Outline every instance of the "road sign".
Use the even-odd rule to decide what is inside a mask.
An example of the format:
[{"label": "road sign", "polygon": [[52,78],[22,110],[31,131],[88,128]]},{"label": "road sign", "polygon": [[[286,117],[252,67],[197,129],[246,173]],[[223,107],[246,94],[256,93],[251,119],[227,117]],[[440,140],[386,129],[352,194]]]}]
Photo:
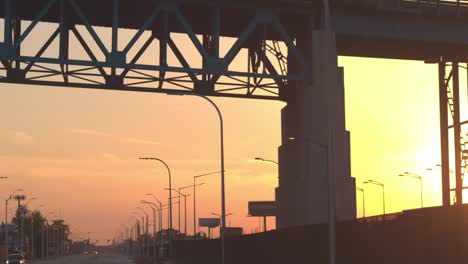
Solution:
[{"label": "road sign", "polygon": [[243,228],[241,227],[226,227],[224,230],[226,237],[238,236],[242,236],[243,234]]},{"label": "road sign", "polygon": [[0,231],[4,232],[5,230],[5,228],[8,232],[12,232],[17,230],[17,226],[15,225],[9,224],[5,226],[3,223],[0,227]]},{"label": "road sign", "polygon": [[205,227],[214,228],[219,226],[220,224],[220,219],[218,218],[199,218],[199,226],[201,227]]},{"label": "road sign", "polygon": [[277,208],[276,206],[276,202],[274,201],[249,201],[248,207],[250,216],[259,217],[277,216],[276,215]]}]

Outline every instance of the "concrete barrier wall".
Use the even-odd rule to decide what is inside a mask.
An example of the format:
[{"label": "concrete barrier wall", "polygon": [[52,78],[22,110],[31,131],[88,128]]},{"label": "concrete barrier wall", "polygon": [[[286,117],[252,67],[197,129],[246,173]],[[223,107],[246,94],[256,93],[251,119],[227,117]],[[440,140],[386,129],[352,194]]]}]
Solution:
[{"label": "concrete barrier wall", "polygon": [[[440,208],[405,213],[396,220],[385,222],[353,222],[341,223],[337,225],[337,264],[343,264],[357,263],[362,264],[392,264],[445,263],[449,264],[468,263],[468,254],[466,225],[467,213],[466,207],[458,209],[452,209],[448,210]],[[328,225],[316,225],[307,227],[286,229],[259,234],[226,239],[226,264],[261,264],[265,263],[272,264],[328,263]],[[220,264],[220,240],[204,240],[202,241],[175,241],[175,257],[178,264]]]}]

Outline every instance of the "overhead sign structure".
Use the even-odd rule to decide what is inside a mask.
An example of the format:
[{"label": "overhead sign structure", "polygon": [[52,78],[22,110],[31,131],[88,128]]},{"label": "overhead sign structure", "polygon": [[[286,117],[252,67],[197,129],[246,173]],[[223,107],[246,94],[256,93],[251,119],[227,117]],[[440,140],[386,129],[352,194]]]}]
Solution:
[{"label": "overhead sign structure", "polygon": [[202,227],[214,228],[220,226],[220,219],[218,218],[199,218],[199,226]]},{"label": "overhead sign structure", "polygon": [[248,206],[249,212],[249,216],[256,217],[264,217],[275,216],[277,215],[277,211],[276,202],[274,201],[249,201]]}]

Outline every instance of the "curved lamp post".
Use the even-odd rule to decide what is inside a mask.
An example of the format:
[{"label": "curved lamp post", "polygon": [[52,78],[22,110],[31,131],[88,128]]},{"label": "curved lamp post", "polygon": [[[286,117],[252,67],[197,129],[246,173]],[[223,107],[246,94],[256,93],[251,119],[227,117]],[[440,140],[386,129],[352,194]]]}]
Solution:
[{"label": "curved lamp post", "polygon": [[363,218],[365,218],[365,193],[364,189],[356,186],[356,190],[362,192],[362,200],[363,214]]},{"label": "curved lamp post", "polygon": [[[193,196],[194,202],[194,229],[193,227],[194,233],[194,238],[196,238],[196,226],[195,209],[196,208],[195,193],[196,187],[205,185],[205,183],[198,183],[200,184],[195,184],[188,186],[181,187],[180,186],[179,191],[184,190],[189,188],[193,188],[193,192],[194,198]],[[186,200],[185,201],[185,234],[187,234],[187,217],[186,204]],[[194,179],[195,181],[195,176]],[[184,198],[186,199],[186,197]]]},{"label": "curved lamp post", "polygon": [[423,177],[419,175],[413,173],[407,172],[403,172],[405,173],[399,175],[397,176],[404,177],[408,177],[413,178],[419,180],[420,184],[420,205],[422,209],[423,207]]},{"label": "curved lamp post", "polygon": [[[145,220],[143,223],[144,233],[145,237],[144,239],[144,243],[147,249],[143,248],[143,255],[145,255],[145,251],[148,256],[149,256],[148,237],[148,232],[149,224],[148,220],[149,216],[147,212],[141,207],[137,207],[135,208],[141,210],[144,214],[146,218],[144,218]],[[146,220],[146,225],[145,223]]]},{"label": "curved lamp post", "polygon": [[[222,215],[215,213],[211,212],[213,213],[210,214],[218,217],[221,219]],[[227,213],[225,216],[226,218],[234,214],[232,213]]]},{"label": "curved lamp post", "polygon": [[166,168],[168,172],[169,182],[169,230],[168,238],[169,240],[169,250],[171,257],[172,255],[172,228],[173,230],[172,221],[172,180],[171,171],[167,163],[165,162],[161,159],[153,157],[146,157],[142,158],[138,158],[141,160],[149,160],[158,161],[162,163]]},{"label": "curved lamp post", "polygon": [[184,207],[185,207],[184,211],[185,223],[184,228],[185,236],[187,233],[187,206],[186,201],[187,203],[187,197],[191,196],[189,195],[191,194],[185,194],[180,192],[181,188],[177,189],[173,189],[173,191],[177,192],[179,196],[178,197],[178,203],[179,201],[178,208],[178,221],[179,237],[179,241],[181,237],[181,202],[180,200],[181,196],[184,197]]},{"label": "curved lamp post", "polygon": [[162,212],[161,205],[163,204],[160,204],[160,206],[156,205],[155,203],[144,200],[140,201],[144,204],[148,205],[152,208],[153,212],[154,225],[155,227],[153,233],[154,231],[154,255],[156,258],[156,244],[157,240],[156,223],[156,210],[158,211],[159,217],[159,223],[160,241],[160,248],[159,246],[160,251],[159,252],[161,258],[163,254],[163,250],[162,245],[163,245],[162,226]]},{"label": "curved lamp post", "polygon": [[385,185],[383,183],[373,180],[369,180],[362,183],[367,184],[371,184],[379,186],[382,188],[383,206],[383,215],[385,221],[386,210],[385,199]]},{"label": "curved lamp post", "polygon": [[8,256],[8,249],[9,251],[8,244],[8,226],[7,228],[8,222],[8,204],[9,200],[10,200],[15,196],[17,192],[20,192],[24,190],[22,189],[18,189],[10,195],[5,201],[5,231],[4,229],[5,237],[5,251],[6,255],[4,256]]},{"label": "curved lamp post", "polygon": [[193,222],[194,226],[193,227],[194,233],[194,237],[196,237],[197,233],[196,214],[196,187],[199,186],[196,182],[197,179],[207,176],[218,174],[222,173],[219,171],[220,172],[215,172],[209,173],[193,176],[193,205],[194,203],[193,212]]},{"label": "curved lamp post", "polygon": [[260,161],[273,163],[277,165],[279,165],[279,163],[277,161],[266,159],[260,157],[256,157],[255,160]]},{"label": "curved lamp post", "polygon": [[[160,223],[161,231],[163,230],[162,215],[162,207],[163,205],[161,201],[152,193],[147,193],[146,196],[152,196],[155,201],[159,204],[159,207],[158,207],[161,214],[160,217],[161,221]],[[152,202],[151,204],[153,204]]]},{"label": "curved lamp post", "polygon": [[[199,97],[204,99],[212,105],[218,114],[220,127],[220,163],[221,171],[220,169],[221,175],[221,207],[222,223],[220,239],[221,241],[221,264],[225,264],[225,236],[224,232],[225,226],[226,208],[225,201],[225,179],[224,156],[224,126],[223,117],[221,112],[219,108],[213,100],[206,96],[201,94],[189,94],[191,95]],[[184,93],[185,92],[172,91],[165,94],[172,95],[178,95],[180,96],[189,95]]]}]

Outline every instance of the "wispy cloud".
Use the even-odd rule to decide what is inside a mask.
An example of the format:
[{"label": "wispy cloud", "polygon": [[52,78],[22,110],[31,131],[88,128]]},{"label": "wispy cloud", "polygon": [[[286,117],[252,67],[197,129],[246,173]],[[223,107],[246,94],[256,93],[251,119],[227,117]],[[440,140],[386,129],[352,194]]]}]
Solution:
[{"label": "wispy cloud", "polygon": [[158,142],[146,140],[134,138],[126,138],[125,141],[129,143],[141,144],[152,145],[159,145],[160,143]]},{"label": "wispy cloud", "polygon": [[112,134],[94,130],[89,129],[73,128],[68,130],[70,131],[69,132],[76,134],[86,135],[93,136],[110,138],[117,141],[135,144],[154,145],[159,145],[160,143],[158,142],[144,139],[136,138],[126,138],[113,135]]},{"label": "wispy cloud", "polygon": [[116,138],[116,137],[110,134],[93,130],[85,129],[78,129],[75,128],[68,130],[72,133],[76,134],[89,135],[96,136],[109,137]]}]

